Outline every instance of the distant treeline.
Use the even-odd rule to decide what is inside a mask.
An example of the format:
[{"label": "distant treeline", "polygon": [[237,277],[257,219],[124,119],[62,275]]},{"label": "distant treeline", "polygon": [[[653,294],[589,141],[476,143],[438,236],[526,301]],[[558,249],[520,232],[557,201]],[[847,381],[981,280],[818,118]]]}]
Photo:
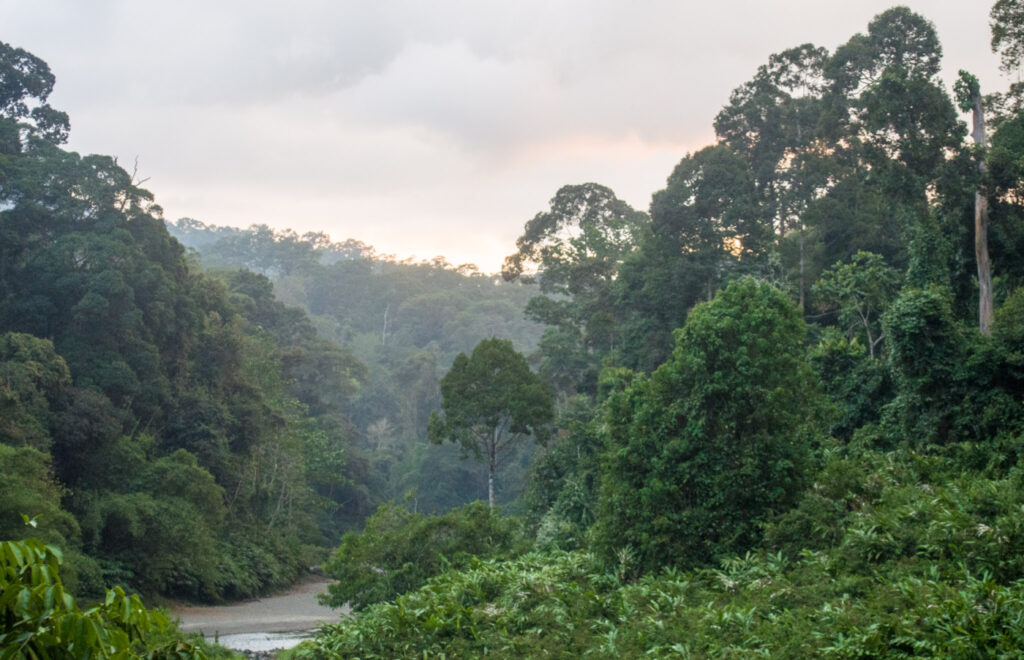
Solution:
[{"label": "distant treeline", "polygon": [[[167,224],[170,232],[195,251],[207,272],[214,273],[243,269],[271,278],[277,298],[306,311],[320,335],[351,352],[367,368],[357,393],[344,407],[357,432],[349,454],[350,474],[357,492],[338,514],[347,526],[358,525],[384,501],[408,498],[411,508],[425,512],[440,512],[487,495],[486,471],[482,465],[461,455],[457,447],[430,446],[426,433],[429,414],[440,406],[440,380],[458,353],[469,353],[480,340],[495,337],[510,338],[518,350],[532,355],[544,327],[524,317],[525,304],[536,292],[533,286],[506,282],[499,276],[482,274],[472,265],[453,266],[441,258],[417,262],[377,254],[373,247],[351,239],[336,244],[320,232],[300,236],[289,230],[276,231],[262,225],[243,229],[208,226],[190,218]],[[523,489],[532,448],[526,445],[502,470],[498,480],[497,501],[509,505]]]}]

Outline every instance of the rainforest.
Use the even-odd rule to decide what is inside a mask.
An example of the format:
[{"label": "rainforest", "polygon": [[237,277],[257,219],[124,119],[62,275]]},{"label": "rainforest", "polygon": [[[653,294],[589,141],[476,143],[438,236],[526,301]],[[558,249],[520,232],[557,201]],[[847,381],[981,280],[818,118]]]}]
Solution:
[{"label": "rainforest", "polygon": [[[969,70],[946,82],[940,78],[942,49],[933,23],[905,6],[876,15],[833,50],[806,43],[773,54],[733,91],[713,120],[714,142],[681,156],[646,209],[636,209],[600,182],[564,184],[523,226],[499,273],[449,261],[401,259],[361,241],[256,224],[244,229],[191,218],[167,219],[153,192],[113,157],[68,151],[69,116],[49,103],[57,79],[42,56],[0,41],[0,658],[232,658],[231,651],[179,632],[159,604],[233,602],[276,592],[318,569],[333,579],[322,602],[353,610],[280,658],[709,658],[713,657],[966,658],[1024,656],[1024,85],[987,90]],[[998,0],[990,9],[991,48],[1009,76],[1024,64],[1024,1]]]}]

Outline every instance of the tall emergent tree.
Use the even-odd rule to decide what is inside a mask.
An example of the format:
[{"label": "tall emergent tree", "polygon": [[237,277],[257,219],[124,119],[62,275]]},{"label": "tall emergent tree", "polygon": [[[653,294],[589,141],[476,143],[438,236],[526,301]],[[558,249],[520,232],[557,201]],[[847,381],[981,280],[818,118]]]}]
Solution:
[{"label": "tall emergent tree", "polygon": [[55,78],[46,62],[25,50],[0,42],[0,153],[20,152],[22,139],[28,137],[42,137],[57,145],[66,141],[69,129],[69,119],[66,113],[53,108],[46,102],[53,89]]},{"label": "tall emergent tree", "polygon": [[452,368],[441,380],[442,416],[435,412],[430,417],[428,433],[432,442],[439,444],[447,440],[459,443],[487,461],[488,475],[488,503],[494,507],[494,475],[499,456],[514,443],[531,433],[542,434],[553,418],[553,394],[542,379],[531,371],[524,357],[513,348],[512,341],[492,338],[479,342],[469,358],[462,352],[454,360]]},{"label": "tall emergent tree", "polygon": [[540,344],[544,360],[538,369],[558,390],[594,392],[602,358],[615,349],[620,333],[618,320],[613,312],[616,296],[615,285],[622,262],[637,250],[650,225],[649,217],[618,198],[610,188],[594,183],[563,186],[550,201],[550,210],[539,213],[525,225],[523,235],[516,240],[517,251],[506,258],[501,272],[506,282],[518,279],[538,281],[541,294],[530,300],[526,310],[527,317],[549,326]]}]

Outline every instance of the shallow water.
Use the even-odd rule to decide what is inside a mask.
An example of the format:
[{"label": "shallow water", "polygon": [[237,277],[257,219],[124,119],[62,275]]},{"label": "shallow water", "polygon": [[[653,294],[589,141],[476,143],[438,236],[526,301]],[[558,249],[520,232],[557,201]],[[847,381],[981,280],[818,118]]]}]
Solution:
[{"label": "shallow water", "polygon": [[[216,641],[221,645],[237,651],[267,651],[289,649],[312,636],[313,631],[305,631],[303,632],[269,633],[258,632],[254,633],[243,633],[220,635]],[[213,637],[206,637],[210,641],[215,641]]]}]

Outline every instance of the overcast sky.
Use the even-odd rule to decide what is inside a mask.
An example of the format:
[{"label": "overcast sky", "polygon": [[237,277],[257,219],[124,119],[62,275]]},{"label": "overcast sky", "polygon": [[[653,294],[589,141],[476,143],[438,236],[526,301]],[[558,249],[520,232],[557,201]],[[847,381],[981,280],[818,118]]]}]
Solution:
[{"label": "overcast sky", "polygon": [[[713,141],[712,121],[732,89],[749,79],[770,54],[807,42],[833,49],[894,3],[878,0],[637,0],[633,2],[590,0],[227,1],[221,0],[0,0],[0,39],[47,60],[58,81],[50,103],[72,116],[71,150],[115,155],[130,170],[134,159],[169,220],[188,216],[209,224],[241,226],[260,223],[303,231],[326,231],[335,241],[353,237],[402,258],[445,256],[454,264],[473,262],[486,271],[496,271],[525,224],[565,184],[593,181],[609,186],[636,208],[644,209],[682,156]],[[915,0],[905,3],[935,23],[944,48],[944,79],[950,84],[961,67],[978,74],[986,92],[1007,87],[989,47],[988,0]]]}]

